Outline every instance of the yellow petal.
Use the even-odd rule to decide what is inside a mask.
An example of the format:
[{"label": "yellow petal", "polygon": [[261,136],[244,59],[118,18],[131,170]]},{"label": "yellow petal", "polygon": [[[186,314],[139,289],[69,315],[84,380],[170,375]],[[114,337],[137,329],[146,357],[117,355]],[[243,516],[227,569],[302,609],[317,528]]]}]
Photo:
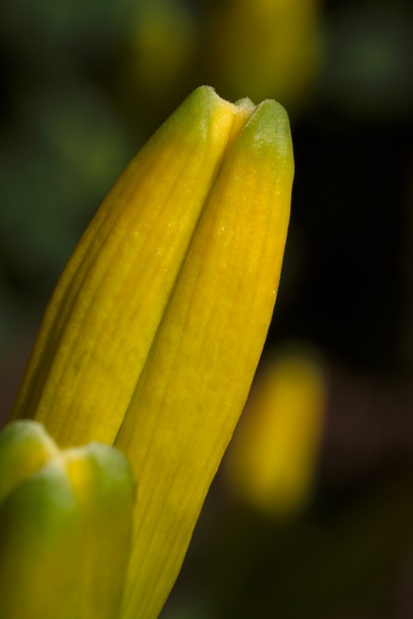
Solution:
[{"label": "yellow petal", "polygon": [[178,573],[205,496],[243,407],[267,332],[276,296],[288,224],[293,168],[293,159],[288,119],[283,107],[272,101],[266,101],[257,107],[226,155],[195,232],[184,263],[160,325],[116,442],[129,458],[139,481],[139,497],[134,516],[134,541],[122,619],[151,619],[157,617]]},{"label": "yellow petal", "polygon": [[186,253],[190,239],[229,142],[233,141],[239,122],[251,113],[251,105],[235,106],[220,99],[210,87],[196,89],[149,141],[129,165],[103,203],[81,240],[63,274],[49,305],[10,419],[29,417],[41,421],[61,446],[87,443],[92,440],[112,443],[122,420]]}]

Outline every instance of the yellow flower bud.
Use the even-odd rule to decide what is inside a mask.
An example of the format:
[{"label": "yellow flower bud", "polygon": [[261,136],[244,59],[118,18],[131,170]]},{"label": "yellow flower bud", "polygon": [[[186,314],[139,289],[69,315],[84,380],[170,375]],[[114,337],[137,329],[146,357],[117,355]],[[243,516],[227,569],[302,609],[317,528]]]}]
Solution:
[{"label": "yellow flower bud", "polygon": [[139,488],[134,514],[133,548],[125,590],[122,619],[152,619],[157,617],[178,573],[205,496],[244,405],[268,329],[277,292],[288,225],[294,163],[288,117],[281,105],[268,100],[255,107],[247,98],[233,105],[221,99],[210,87],[195,90],[135,157],[101,206],[65,270],[50,303],[13,412],[13,417],[32,417],[43,422],[52,436],[65,446],[98,440],[116,444],[130,459]]}]

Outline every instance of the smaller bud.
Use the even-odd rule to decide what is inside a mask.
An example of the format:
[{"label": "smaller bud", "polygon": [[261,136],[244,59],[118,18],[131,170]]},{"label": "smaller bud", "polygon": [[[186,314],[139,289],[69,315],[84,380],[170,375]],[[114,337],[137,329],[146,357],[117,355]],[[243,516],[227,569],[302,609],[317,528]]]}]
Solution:
[{"label": "smaller bud", "polygon": [[115,448],[94,443],[80,448],[60,451],[39,423],[20,421],[9,425],[0,434],[0,477],[2,481],[0,505],[0,616],[9,619],[110,619],[117,617],[129,553],[133,491],[131,471],[125,458]]}]

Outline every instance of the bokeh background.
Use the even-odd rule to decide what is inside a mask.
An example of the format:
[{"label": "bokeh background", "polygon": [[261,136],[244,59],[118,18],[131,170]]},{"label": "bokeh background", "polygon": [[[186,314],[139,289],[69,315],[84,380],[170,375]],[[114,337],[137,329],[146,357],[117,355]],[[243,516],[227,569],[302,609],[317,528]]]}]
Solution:
[{"label": "bokeh background", "polygon": [[411,0],[88,0],[3,0],[0,7],[0,415],[4,420],[10,407],[46,303],[59,274],[93,213],[123,168],[148,137],[194,87],[208,83],[224,98],[279,99],[290,113],[297,168],[290,229],[278,301],[263,360],[241,424],[208,498],[181,574],[161,619],[411,619],[413,612],[413,12]]}]

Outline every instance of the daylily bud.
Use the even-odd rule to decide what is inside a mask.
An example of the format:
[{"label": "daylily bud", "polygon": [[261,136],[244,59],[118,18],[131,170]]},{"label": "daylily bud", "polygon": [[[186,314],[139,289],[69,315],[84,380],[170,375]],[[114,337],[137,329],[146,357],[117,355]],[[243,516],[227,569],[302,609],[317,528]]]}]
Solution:
[{"label": "daylily bud", "polygon": [[255,107],[247,98],[233,105],[219,98],[211,88],[202,87],[193,92],[134,159],[102,205],[77,248],[53,296],[16,403],[13,416],[40,419],[53,436],[65,445],[97,440],[113,442],[129,457],[139,488],[139,500],[134,511],[133,551],[125,591],[122,619],[152,619],[157,617],[178,573],[204,499],[245,402],[268,329],[277,292],[287,231],[294,164],[288,118],[284,109],[274,101],[266,101]]},{"label": "daylily bud", "polygon": [[[38,423],[29,421],[18,421],[7,426],[0,435],[0,469],[3,486],[8,486],[0,501],[0,616],[5,619],[112,619],[118,618],[123,584],[129,555],[133,493],[132,475],[125,458],[116,449],[96,443],[61,452]],[[42,447],[46,457],[41,461]]]}]

